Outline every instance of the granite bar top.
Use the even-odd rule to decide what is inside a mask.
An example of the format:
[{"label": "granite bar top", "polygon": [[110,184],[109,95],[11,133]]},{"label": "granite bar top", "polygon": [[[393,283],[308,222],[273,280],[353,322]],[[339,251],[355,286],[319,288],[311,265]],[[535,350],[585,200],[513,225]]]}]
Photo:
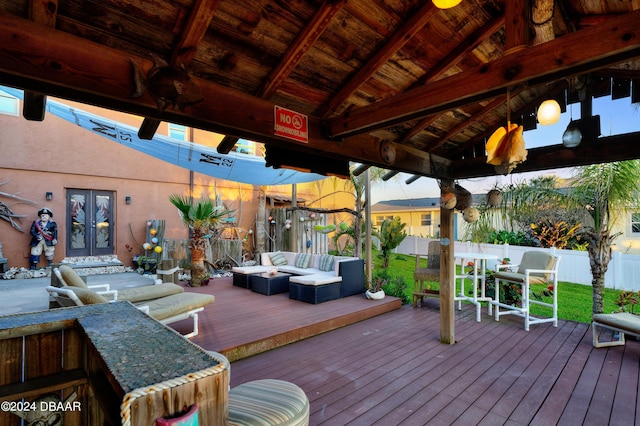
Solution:
[{"label": "granite bar top", "polygon": [[104,361],[108,369],[125,393],[138,389],[212,368],[220,365],[222,361],[215,359],[201,348],[184,338],[179,334],[149,317],[128,302],[118,302],[77,307],[66,308],[23,314],[19,314],[0,317],[0,339],[3,339],[78,326],[84,331]]}]

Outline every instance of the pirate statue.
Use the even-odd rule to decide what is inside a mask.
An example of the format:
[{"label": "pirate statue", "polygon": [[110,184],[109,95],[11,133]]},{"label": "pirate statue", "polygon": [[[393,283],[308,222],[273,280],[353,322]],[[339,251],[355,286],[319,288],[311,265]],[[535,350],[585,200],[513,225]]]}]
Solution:
[{"label": "pirate statue", "polygon": [[40,256],[44,250],[45,257],[50,263],[54,257],[55,247],[57,244],[57,224],[52,220],[53,214],[51,210],[45,207],[38,211],[38,219],[33,221],[30,232],[32,236],[30,256],[29,260],[30,264],[30,270],[35,270],[40,260]]}]

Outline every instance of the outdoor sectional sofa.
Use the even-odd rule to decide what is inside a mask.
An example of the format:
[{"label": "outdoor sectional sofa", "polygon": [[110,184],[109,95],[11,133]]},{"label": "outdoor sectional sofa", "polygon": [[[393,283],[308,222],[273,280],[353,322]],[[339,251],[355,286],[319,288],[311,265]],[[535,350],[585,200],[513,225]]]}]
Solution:
[{"label": "outdoor sectional sofa", "polygon": [[261,266],[233,267],[234,277],[234,285],[249,288],[251,274],[264,273],[275,270],[293,275],[289,278],[289,294],[290,298],[316,304],[327,301],[362,293],[364,292],[364,260],[355,257],[300,253],[284,251],[266,252],[261,254]]}]

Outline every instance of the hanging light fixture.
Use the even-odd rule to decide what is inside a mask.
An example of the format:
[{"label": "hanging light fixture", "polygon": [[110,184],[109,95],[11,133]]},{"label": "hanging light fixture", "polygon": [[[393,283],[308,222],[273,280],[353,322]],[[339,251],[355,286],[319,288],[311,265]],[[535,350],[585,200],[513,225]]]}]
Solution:
[{"label": "hanging light fixture", "polygon": [[448,9],[456,6],[462,1],[460,0],[432,0],[434,5],[439,8],[442,9]]},{"label": "hanging light fixture", "polygon": [[563,145],[568,148],[572,148],[578,146],[582,141],[583,136],[580,127],[579,122],[572,120],[567,127],[567,128],[563,134],[562,139]]},{"label": "hanging light fixture", "polygon": [[539,123],[544,126],[549,125],[556,124],[560,118],[561,110],[560,106],[556,100],[552,99],[548,99],[541,103],[538,109],[537,118]]}]

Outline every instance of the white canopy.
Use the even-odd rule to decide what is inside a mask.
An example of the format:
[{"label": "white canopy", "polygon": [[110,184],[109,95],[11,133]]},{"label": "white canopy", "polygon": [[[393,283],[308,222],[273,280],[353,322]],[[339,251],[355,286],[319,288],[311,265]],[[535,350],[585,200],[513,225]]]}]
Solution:
[{"label": "white canopy", "polygon": [[[220,154],[213,148],[191,142],[178,140],[156,134],[152,140],[144,140],[139,138],[134,127],[92,114],[47,98],[46,111],[63,119],[101,136],[154,157],[190,170],[210,176],[231,181],[264,186],[303,183],[325,179],[321,174],[305,173],[288,169],[274,169],[270,167],[266,167],[264,158],[256,156],[236,153]],[[12,96],[23,99],[23,91],[16,89],[0,86],[1,90]]]}]

